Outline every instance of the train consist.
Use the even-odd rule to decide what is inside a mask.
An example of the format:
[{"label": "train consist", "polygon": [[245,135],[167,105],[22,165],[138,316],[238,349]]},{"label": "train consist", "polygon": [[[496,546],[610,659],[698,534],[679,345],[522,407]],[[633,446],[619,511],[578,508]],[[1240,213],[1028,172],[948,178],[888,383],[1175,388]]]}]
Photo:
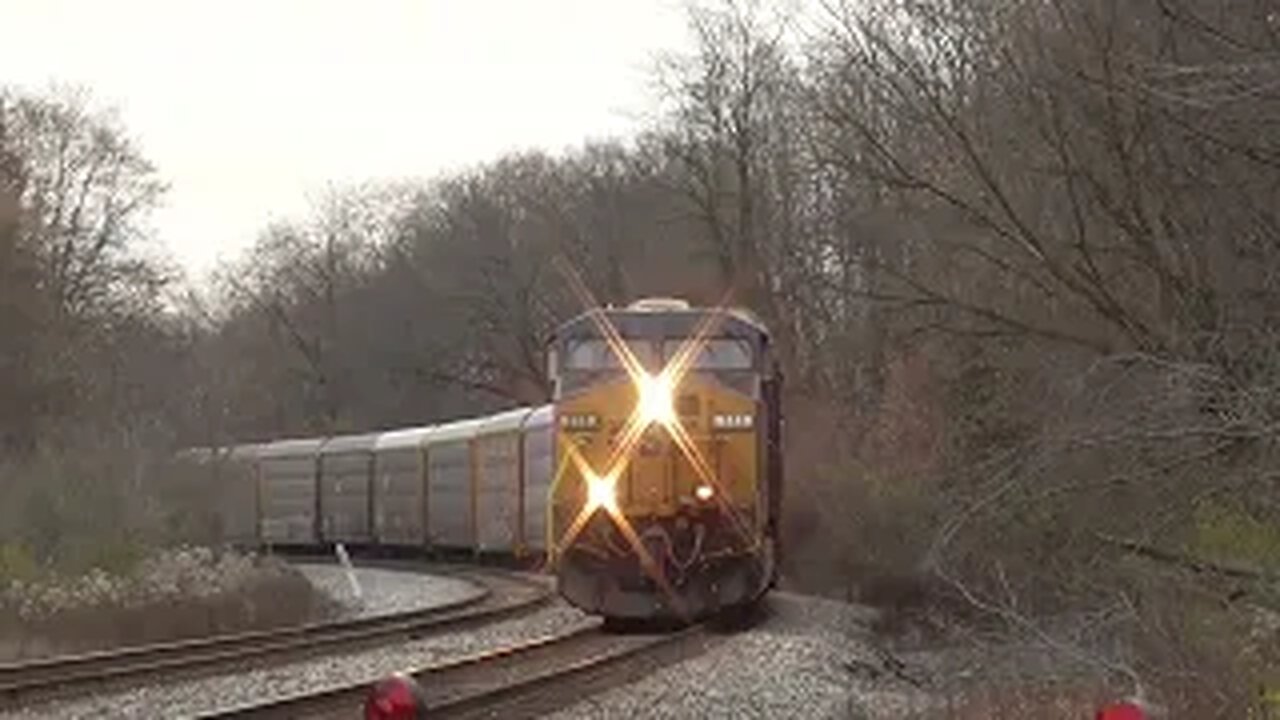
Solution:
[{"label": "train consist", "polygon": [[554,395],[551,405],[520,408],[486,417],[371,434],[288,440],[184,452],[183,462],[213,487],[211,506],[223,540],[241,545],[311,547],[337,544],[453,551],[544,559],[567,600],[588,611],[615,618],[700,617],[754,602],[776,580],[778,523],[782,490],[780,377],[771,363],[768,332],[743,311],[695,309],[680,301],[648,299],[624,309],[597,309],[561,325],[547,350]]},{"label": "train consist", "polygon": [[212,450],[203,448],[185,451],[183,460],[217,488],[211,495],[218,536],[225,542],[245,546],[304,548],[330,545],[412,547],[527,557],[544,553],[546,534],[545,514],[552,472],[552,405],[520,408],[489,417],[378,433],[276,441]]}]

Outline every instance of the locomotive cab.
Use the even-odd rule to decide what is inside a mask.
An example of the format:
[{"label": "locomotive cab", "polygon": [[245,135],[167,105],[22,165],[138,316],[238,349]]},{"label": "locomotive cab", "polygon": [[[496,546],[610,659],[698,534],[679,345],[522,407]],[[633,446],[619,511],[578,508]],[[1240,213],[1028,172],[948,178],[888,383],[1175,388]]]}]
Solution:
[{"label": "locomotive cab", "polygon": [[694,619],[757,600],[775,580],[777,515],[781,489],[779,381],[770,356],[769,336],[763,325],[744,310],[692,308],[679,300],[645,300],[624,309],[597,309],[571,320],[558,330],[549,349],[554,408],[556,473],[549,505],[548,551],[561,594],[578,607],[608,617]]}]

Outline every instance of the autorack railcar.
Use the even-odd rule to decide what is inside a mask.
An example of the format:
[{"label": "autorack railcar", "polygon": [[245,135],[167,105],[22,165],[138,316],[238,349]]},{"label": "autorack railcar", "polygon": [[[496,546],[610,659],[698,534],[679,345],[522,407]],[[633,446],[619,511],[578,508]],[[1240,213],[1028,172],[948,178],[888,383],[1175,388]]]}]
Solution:
[{"label": "autorack railcar", "polygon": [[326,440],[325,438],[282,440],[270,443],[261,448],[257,456],[259,488],[258,540],[267,545],[298,546],[316,545],[321,542],[319,476],[319,453]]},{"label": "autorack railcar", "polygon": [[370,434],[339,436],[328,439],[320,447],[318,453],[318,493],[320,525],[319,535],[326,540],[351,544],[367,544],[373,542],[372,523],[375,446],[379,434]]},{"label": "autorack railcar", "polygon": [[375,471],[373,523],[375,539],[380,543],[396,546],[425,546],[428,540],[426,529],[426,499],[427,464],[426,443],[436,428],[425,426],[392,431],[379,435],[375,447]]},{"label": "autorack railcar", "polygon": [[322,548],[333,545],[402,547],[532,557],[545,548],[546,495],[552,472],[551,407],[537,408],[519,408],[490,416],[428,426],[357,435],[293,439],[219,449],[198,448],[180,452],[178,460],[203,482],[214,484],[217,501],[207,509],[226,530],[218,537],[231,544]]}]

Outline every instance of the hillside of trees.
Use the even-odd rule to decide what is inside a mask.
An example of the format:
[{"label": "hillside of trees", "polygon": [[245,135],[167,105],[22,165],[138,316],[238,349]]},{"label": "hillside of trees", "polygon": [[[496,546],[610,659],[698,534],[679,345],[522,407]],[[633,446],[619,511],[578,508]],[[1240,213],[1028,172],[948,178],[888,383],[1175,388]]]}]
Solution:
[{"label": "hillside of trees", "polygon": [[865,0],[830,6],[802,22],[747,1],[695,6],[688,13],[697,48],[654,70],[663,94],[650,126],[636,138],[587,145],[564,154],[519,153],[422,185],[392,183],[335,190],[307,217],[264,229],[251,251],[221,272],[213,294],[190,293],[147,248],[145,217],[165,191],[125,130],[71,96],[0,95],[0,520],[6,535],[44,558],[84,542],[103,552],[163,525],[158,506],[125,502],[163,450],[184,445],[375,429],[449,419],[547,399],[543,345],[553,325],[582,309],[565,275],[571,267],[603,304],[659,294],[749,306],[774,329],[788,381],[787,583],[801,589],[933,612],[941,603],[1003,628],[1047,639],[1077,649],[1108,676],[1137,680],[1194,717],[1240,716],[1262,686],[1280,681],[1280,444],[1280,7],[1269,0]]}]

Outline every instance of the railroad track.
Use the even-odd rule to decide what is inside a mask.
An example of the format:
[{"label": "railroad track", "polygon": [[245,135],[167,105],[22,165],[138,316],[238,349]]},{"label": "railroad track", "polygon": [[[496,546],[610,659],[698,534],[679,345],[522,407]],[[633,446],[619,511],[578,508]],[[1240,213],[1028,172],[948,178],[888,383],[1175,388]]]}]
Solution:
[{"label": "railroad track", "polygon": [[228,667],[282,661],[342,649],[353,649],[402,640],[413,640],[435,634],[481,625],[537,609],[549,603],[553,595],[546,585],[514,574],[480,570],[449,572],[476,582],[483,589],[476,595],[431,608],[407,612],[228,635],[0,665],[0,709],[88,692],[97,692],[143,681],[205,673]]},{"label": "railroad track", "polygon": [[[622,635],[605,632],[600,625],[596,624],[449,661],[405,670],[424,688],[427,718],[535,718],[605,689],[633,681],[638,677],[705,650],[716,638],[699,625],[664,634]],[[358,718],[367,694],[378,678],[370,678],[365,681],[224,710],[200,716],[205,719],[268,718]]]}]

